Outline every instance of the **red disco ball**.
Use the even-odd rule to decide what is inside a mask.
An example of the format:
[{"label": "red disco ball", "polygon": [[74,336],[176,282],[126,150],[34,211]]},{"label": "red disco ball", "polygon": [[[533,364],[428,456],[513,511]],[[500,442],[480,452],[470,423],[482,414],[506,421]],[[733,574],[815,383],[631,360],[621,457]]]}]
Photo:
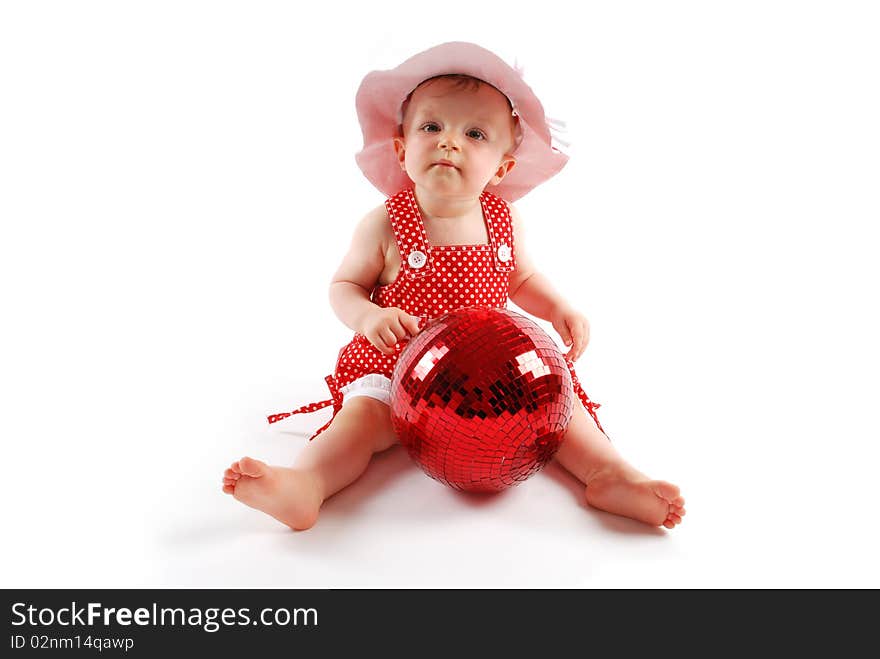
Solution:
[{"label": "red disco ball", "polygon": [[391,416],[397,435],[413,459],[430,476],[454,488],[469,491],[497,492],[524,481],[548,463],[559,447],[571,417],[574,401],[571,376],[563,356],[553,341],[534,321],[507,309],[466,308],[445,315],[429,323],[403,350],[393,372],[391,388]]}]

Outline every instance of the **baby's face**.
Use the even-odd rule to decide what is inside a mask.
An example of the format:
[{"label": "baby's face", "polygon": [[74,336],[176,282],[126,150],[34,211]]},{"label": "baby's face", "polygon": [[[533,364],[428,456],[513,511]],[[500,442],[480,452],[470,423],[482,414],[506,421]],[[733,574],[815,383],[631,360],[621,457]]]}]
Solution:
[{"label": "baby's face", "polygon": [[395,139],[394,146],[401,166],[415,184],[434,193],[456,196],[478,196],[488,184],[497,185],[515,163],[511,153],[514,149],[514,120],[506,97],[488,84],[480,84],[477,89],[461,85],[455,80],[440,78],[422,85],[413,92],[403,120],[403,137]]}]

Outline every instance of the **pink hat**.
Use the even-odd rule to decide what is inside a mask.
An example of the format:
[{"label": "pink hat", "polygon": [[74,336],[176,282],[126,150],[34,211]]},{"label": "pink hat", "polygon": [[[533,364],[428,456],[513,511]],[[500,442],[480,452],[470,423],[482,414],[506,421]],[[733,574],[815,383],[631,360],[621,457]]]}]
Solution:
[{"label": "pink hat", "polygon": [[356,96],[356,107],[364,138],[364,147],[356,156],[357,163],[370,182],[389,197],[413,184],[401,169],[393,148],[392,138],[399,136],[400,112],[404,100],[420,83],[432,77],[447,74],[465,74],[481,80],[491,85],[507,96],[519,121],[521,140],[514,152],[517,164],[492,192],[510,202],[519,199],[536,186],[558,173],[569,158],[554,146],[541,103],[519,73],[493,53],[475,44],[463,42],[448,42],[417,54],[390,70],[373,71],[364,76]]}]

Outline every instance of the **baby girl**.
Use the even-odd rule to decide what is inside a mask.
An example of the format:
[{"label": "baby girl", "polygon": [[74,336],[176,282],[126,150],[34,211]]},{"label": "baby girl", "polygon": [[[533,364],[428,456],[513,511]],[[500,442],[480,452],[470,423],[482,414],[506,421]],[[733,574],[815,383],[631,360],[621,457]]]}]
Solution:
[{"label": "baby girl", "polygon": [[[357,108],[365,143],[356,160],[368,179],[389,198],[364,216],[355,229],[351,244],[329,286],[330,303],[338,318],[356,333],[352,341],[340,351],[334,374],[326,378],[332,399],[270,417],[271,421],[333,405],[334,416],[303,449],[292,466],[273,466],[246,456],[235,462],[224,472],[223,491],[298,531],[315,525],[323,501],[355,481],[367,468],[373,455],[397,444],[389,408],[390,381],[395,362],[409,338],[417,335],[426,320],[466,306],[505,307],[508,298],[527,313],[551,323],[569,349],[566,356],[570,364],[583,354],[589,339],[589,321],[562,298],[530,258],[523,237],[524,220],[512,202],[557,173],[566,164],[566,156],[554,148],[541,103],[519,73],[494,54],[474,44],[453,41],[419,53],[390,71],[374,71],[365,77],[357,94]],[[670,529],[682,521],[684,500],[675,484],[651,479],[626,462],[602,430],[594,411],[597,406],[582,394],[555,459],[584,485],[586,502],[599,509]]]}]

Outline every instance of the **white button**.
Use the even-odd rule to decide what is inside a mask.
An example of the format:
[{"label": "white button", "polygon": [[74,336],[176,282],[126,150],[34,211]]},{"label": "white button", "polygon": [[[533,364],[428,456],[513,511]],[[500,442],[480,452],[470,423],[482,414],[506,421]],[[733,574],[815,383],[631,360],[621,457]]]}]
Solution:
[{"label": "white button", "polygon": [[427,258],[423,252],[419,251],[414,251],[409,254],[408,258],[408,262],[411,267],[417,269],[422,267],[425,265]]},{"label": "white button", "polygon": [[505,244],[501,244],[498,248],[497,253],[499,261],[503,263],[508,262],[511,258],[511,248]]}]

